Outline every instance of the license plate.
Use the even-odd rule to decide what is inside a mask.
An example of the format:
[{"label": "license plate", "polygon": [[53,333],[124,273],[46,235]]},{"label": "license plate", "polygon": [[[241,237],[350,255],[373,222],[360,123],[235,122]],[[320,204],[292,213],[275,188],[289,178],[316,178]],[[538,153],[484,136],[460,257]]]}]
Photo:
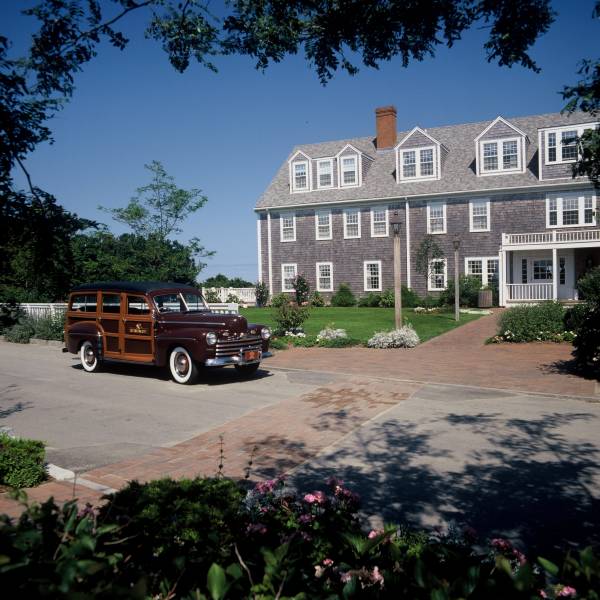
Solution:
[{"label": "license plate", "polygon": [[248,350],[243,352],[243,358],[244,362],[248,362],[257,361],[260,359],[260,351],[256,350]]}]

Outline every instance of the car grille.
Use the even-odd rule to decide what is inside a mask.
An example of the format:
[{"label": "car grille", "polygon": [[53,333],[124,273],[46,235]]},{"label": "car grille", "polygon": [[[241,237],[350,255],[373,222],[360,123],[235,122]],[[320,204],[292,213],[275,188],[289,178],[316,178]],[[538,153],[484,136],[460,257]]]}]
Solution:
[{"label": "car grille", "polygon": [[256,336],[238,339],[219,340],[216,345],[215,353],[216,357],[233,356],[239,354],[241,349],[248,350],[261,350],[262,347],[261,338]]}]

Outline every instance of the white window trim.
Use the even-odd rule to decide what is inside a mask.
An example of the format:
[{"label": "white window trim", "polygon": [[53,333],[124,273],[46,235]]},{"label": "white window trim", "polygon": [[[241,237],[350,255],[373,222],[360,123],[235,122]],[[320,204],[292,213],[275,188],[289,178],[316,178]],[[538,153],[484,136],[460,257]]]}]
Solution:
[{"label": "white window trim", "polygon": [[[436,145],[430,145],[432,146],[427,146],[412,148],[403,148],[399,150],[399,182],[407,182],[429,180],[434,180],[438,179],[437,170],[438,172],[438,161],[437,159],[438,149]],[[420,150],[432,150],[433,158],[433,174],[422,176],[421,171]],[[403,173],[404,154],[409,152],[415,152],[416,163],[415,176],[413,177],[405,177]]]},{"label": "white window trim", "polygon": [[[447,205],[446,202],[441,202],[437,201],[435,202],[429,202],[427,205],[427,233],[433,235],[442,234],[446,234],[447,230],[447,220],[446,209]],[[436,232],[431,231],[430,222],[430,218],[431,206],[434,205],[442,205],[443,209],[443,222],[444,226],[442,231],[434,231]]]},{"label": "white window trim", "polygon": [[[577,136],[580,137],[586,129],[593,129],[600,125],[597,123],[587,123],[548,129],[543,130],[542,134],[544,141],[544,162],[545,166],[550,166],[560,164],[571,164],[575,162],[579,159],[579,151],[577,159],[572,159],[562,160],[561,144],[562,138],[562,132],[574,130],[577,131]],[[549,161],[549,155],[548,134],[556,133],[557,144],[556,145],[556,153],[557,159],[554,161]]]},{"label": "white window trim", "polygon": [[297,263],[282,263],[281,266],[281,284],[282,292],[295,292],[295,289],[286,289],[285,286],[285,278],[284,274],[285,270],[285,267],[290,267],[290,266],[294,267],[294,277],[297,277]]},{"label": "white window trim", "polygon": [[[306,160],[295,160],[291,161],[290,166],[291,189],[292,193],[303,193],[311,191],[311,175],[310,162],[307,158]],[[299,164],[304,164],[306,168],[307,178],[307,188],[299,188],[296,186],[295,169],[295,165]]]},{"label": "white window trim", "polygon": [[[490,200],[486,198],[479,199],[473,199],[469,201],[469,228],[470,232],[489,232],[491,229],[491,207]],[[487,222],[487,228],[483,229],[475,229],[473,225],[473,203],[481,203],[486,202]]]},{"label": "white window trim", "polygon": [[[332,210],[316,210],[315,213],[315,239],[320,241],[325,240],[332,240]],[[319,227],[318,218],[319,214],[324,215],[325,213],[328,217],[329,227],[329,232],[328,236],[324,237],[319,237]]]},{"label": "white window trim", "polygon": [[[387,206],[375,206],[370,208],[371,237],[389,237],[389,210]],[[373,213],[376,211],[380,211],[385,210],[385,234],[374,234],[374,224]]]},{"label": "white window trim", "polygon": [[[318,159],[316,162],[316,168],[317,172],[316,179],[317,177],[316,185],[317,189],[330,189],[334,187],[334,175],[333,162],[333,158],[328,158],[324,159]],[[330,165],[331,175],[331,184],[327,186],[322,186],[320,183],[320,174],[319,170],[321,164],[327,163]]]},{"label": "white window trim", "polygon": [[482,287],[486,287],[489,283],[488,278],[488,261],[492,260],[499,261],[499,256],[486,256],[482,257],[478,256],[474,257],[470,256],[464,259],[464,275],[471,275],[468,271],[468,262],[478,260],[482,262]]},{"label": "white window trim", "polygon": [[[382,277],[382,260],[369,260],[363,262],[363,277],[364,291],[370,292],[371,291],[382,291],[383,286]],[[367,281],[368,277],[367,270],[367,264],[377,264],[379,271],[379,287],[375,288],[371,288],[367,287]]]},{"label": "white window trim", "polygon": [[[332,292],[334,288],[333,281],[333,262],[316,262],[316,287],[317,291],[322,292]],[[322,288],[320,285],[320,274],[319,270],[320,266],[324,266],[325,265],[329,266],[330,270],[330,288]]]},{"label": "white window trim", "polygon": [[[507,174],[512,174],[525,171],[524,149],[525,143],[523,136],[515,136],[493,139],[480,139],[477,143],[479,144],[478,149],[477,171],[479,176],[483,176]],[[503,161],[503,150],[502,146],[503,142],[509,142],[512,141],[517,141],[517,168],[505,169],[501,168]],[[484,144],[496,144],[497,150],[498,168],[495,170],[484,170]]]},{"label": "white window trim", "polygon": [[[362,212],[360,208],[350,208],[348,209],[344,209],[343,214],[344,239],[357,239],[361,238],[361,228]],[[352,236],[347,235],[347,215],[351,212],[358,212],[358,235]]]},{"label": "white window trim", "polygon": [[[338,156],[338,179],[339,187],[342,188],[359,187],[361,182],[359,154],[349,154]],[[353,158],[356,170],[356,179],[354,183],[348,184],[344,184],[343,177],[343,159]]]},{"label": "white window trim", "polygon": [[[283,212],[279,214],[280,226],[280,241],[283,243],[292,242],[296,242],[296,216],[295,212]],[[284,230],[283,223],[284,218],[290,216],[292,217],[293,225],[293,239],[284,239],[283,230]]]},{"label": "white window trim", "polygon": [[[547,195],[546,200],[546,228],[553,229],[562,228],[585,227],[592,227],[596,226],[597,220],[597,196],[593,193],[591,194],[592,200],[592,223],[584,223],[585,207],[585,196],[590,194],[568,193],[564,193],[560,195],[556,194]],[[579,222],[575,224],[562,225],[563,211],[563,199],[567,197],[578,199],[578,212]],[[557,202],[557,225],[550,225],[550,200],[554,198]]]},{"label": "white window trim", "polygon": [[[442,291],[446,289],[448,281],[447,280],[447,258],[439,258],[437,259],[432,259],[429,261],[427,283],[427,287],[428,291]],[[432,264],[435,262],[442,262],[444,266],[444,286],[440,288],[435,288],[431,286]]]}]

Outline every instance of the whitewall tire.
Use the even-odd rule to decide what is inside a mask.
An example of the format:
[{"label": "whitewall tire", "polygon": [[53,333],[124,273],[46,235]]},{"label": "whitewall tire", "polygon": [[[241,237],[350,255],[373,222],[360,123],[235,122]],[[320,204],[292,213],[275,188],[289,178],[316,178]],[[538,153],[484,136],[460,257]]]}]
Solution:
[{"label": "whitewall tire", "polygon": [[93,343],[89,341],[85,341],[81,346],[80,351],[80,361],[83,368],[86,372],[97,372],[100,368],[100,361],[98,358],[96,350]]},{"label": "whitewall tire", "polygon": [[198,374],[198,369],[188,351],[183,347],[175,347],[171,352],[169,358],[169,368],[174,381],[181,384],[191,384],[196,381]]}]

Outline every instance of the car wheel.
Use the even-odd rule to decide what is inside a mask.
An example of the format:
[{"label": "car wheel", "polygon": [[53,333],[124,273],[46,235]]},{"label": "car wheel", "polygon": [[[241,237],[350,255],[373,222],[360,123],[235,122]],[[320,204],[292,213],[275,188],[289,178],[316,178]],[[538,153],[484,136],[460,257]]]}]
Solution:
[{"label": "car wheel", "polygon": [[177,383],[184,384],[189,384],[194,383],[198,375],[198,369],[187,350],[182,347],[176,347],[171,351],[169,359],[169,366],[172,377]]},{"label": "car wheel", "polygon": [[259,367],[259,362],[254,364],[244,365],[235,365],[235,369],[244,377],[249,377],[255,374]]},{"label": "car wheel", "polygon": [[89,341],[85,341],[81,346],[80,351],[80,358],[81,364],[83,368],[86,372],[97,372],[100,368],[100,361],[98,358],[96,350],[93,343]]}]

